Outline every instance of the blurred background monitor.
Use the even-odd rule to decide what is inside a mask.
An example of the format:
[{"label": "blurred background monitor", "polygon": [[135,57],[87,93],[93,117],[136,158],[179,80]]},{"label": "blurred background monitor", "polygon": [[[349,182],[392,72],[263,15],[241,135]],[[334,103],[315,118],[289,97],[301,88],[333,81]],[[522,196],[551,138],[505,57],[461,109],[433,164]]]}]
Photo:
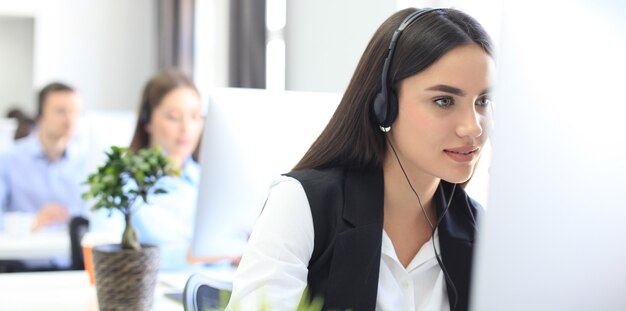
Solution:
[{"label": "blurred background monitor", "polygon": [[487,211],[480,219],[471,302],[472,310],[486,311],[567,310],[626,310],[626,131],[623,126],[626,113],[624,96],[626,64],[626,5],[616,1],[540,1],[530,2],[508,1],[504,7],[502,45],[498,53],[497,105],[495,111],[495,130],[492,137],[493,149]]},{"label": "blurred background monitor", "polygon": [[243,250],[254,223],[262,210],[271,182],[282,173],[287,173],[300,159],[327,124],[339,103],[342,95],[334,93],[315,93],[288,91],[275,91],[229,88],[222,88],[211,91],[200,154],[201,178],[192,249],[195,256],[240,255]]}]

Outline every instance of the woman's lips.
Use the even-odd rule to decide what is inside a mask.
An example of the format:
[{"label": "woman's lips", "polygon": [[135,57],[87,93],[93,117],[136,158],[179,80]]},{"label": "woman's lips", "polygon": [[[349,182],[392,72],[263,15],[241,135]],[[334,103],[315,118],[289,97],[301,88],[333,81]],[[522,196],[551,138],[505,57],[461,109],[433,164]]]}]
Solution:
[{"label": "woman's lips", "polygon": [[179,139],[176,141],[179,146],[185,146],[190,144],[190,140],[188,139]]},{"label": "woman's lips", "polygon": [[454,160],[458,162],[469,162],[473,160],[475,156],[477,156],[478,152],[480,148],[473,146],[464,146],[462,147],[446,149],[445,148],[444,153]]}]

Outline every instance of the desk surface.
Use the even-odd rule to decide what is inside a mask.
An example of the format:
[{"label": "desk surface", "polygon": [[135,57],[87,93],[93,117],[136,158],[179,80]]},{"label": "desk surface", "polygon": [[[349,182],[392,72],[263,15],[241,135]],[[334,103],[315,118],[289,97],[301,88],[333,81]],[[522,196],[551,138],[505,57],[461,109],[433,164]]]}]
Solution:
[{"label": "desk surface", "polygon": [[8,235],[4,232],[0,232],[0,260],[15,260],[38,259],[49,259],[61,257],[70,258],[70,244],[69,233],[66,231],[58,232],[45,232],[33,233],[24,237],[15,237]]},{"label": "desk surface", "polygon": [[[12,273],[0,274],[0,292],[3,296],[0,300],[0,310],[16,310],[33,311],[37,310],[64,311],[98,311],[96,287],[89,285],[88,277],[85,271],[68,271],[62,272]],[[155,298],[152,311],[183,310],[183,305],[164,296],[165,293],[182,292],[187,279],[194,271],[174,273],[160,273],[158,283],[155,292]],[[216,269],[204,269],[199,272],[211,277],[214,275],[216,280],[226,282],[235,273],[230,269],[218,268]]]}]

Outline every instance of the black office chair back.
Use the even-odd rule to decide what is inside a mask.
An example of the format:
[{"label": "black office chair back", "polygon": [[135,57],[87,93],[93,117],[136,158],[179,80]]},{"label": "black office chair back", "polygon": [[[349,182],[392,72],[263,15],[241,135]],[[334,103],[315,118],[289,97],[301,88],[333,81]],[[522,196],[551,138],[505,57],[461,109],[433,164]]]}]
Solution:
[{"label": "black office chair back", "polygon": [[76,216],[71,219],[69,224],[69,228],[71,251],[71,270],[85,270],[84,261],[81,243],[83,237],[89,228],[89,221],[85,218],[80,216]]}]

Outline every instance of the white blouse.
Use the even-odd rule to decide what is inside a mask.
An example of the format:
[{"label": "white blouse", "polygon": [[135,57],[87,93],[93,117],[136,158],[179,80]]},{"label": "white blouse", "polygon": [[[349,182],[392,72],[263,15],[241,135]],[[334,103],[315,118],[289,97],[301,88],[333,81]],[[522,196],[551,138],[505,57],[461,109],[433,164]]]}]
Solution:
[{"label": "white blouse", "polygon": [[[235,275],[231,300],[226,310],[258,310],[265,306],[272,310],[295,310],[307,284],[308,264],[314,248],[314,232],[313,221],[307,197],[301,184],[293,178],[281,176],[272,185],[264,210],[256,224],[247,248]],[[444,275],[437,262],[433,248],[432,239],[425,243],[406,268],[400,262],[390,239],[383,229],[382,250],[377,297],[376,310],[404,310],[449,311],[449,306]],[[439,251],[438,239],[435,235],[435,242]]]}]

